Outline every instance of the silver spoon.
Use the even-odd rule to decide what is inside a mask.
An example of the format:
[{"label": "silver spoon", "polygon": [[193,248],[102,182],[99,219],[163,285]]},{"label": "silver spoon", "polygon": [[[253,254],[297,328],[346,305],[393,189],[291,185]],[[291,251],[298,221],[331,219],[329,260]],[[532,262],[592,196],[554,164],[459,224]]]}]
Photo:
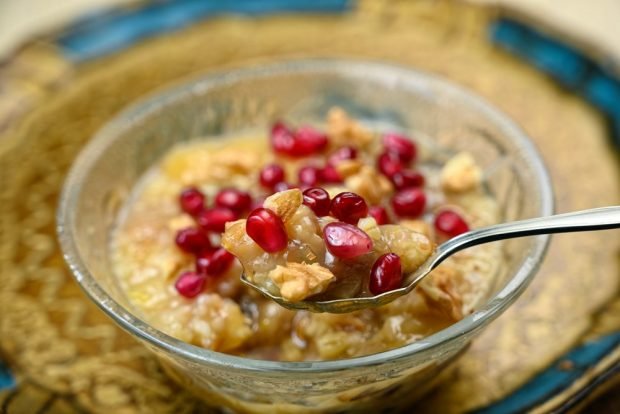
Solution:
[{"label": "silver spoon", "polygon": [[264,295],[286,308],[297,310],[306,310],[314,312],[343,313],[386,304],[410,292],[434,269],[449,256],[463,249],[485,243],[506,239],[535,235],[620,228],[620,206],[612,206],[569,213],[505,223],[478,229],[462,234],[449,240],[438,246],[434,253],[414,272],[408,275],[404,279],[402,287],[376,296],[351,298],[320,301],[310,301],[290,302],[279,296],[274,295],[261,287],[249,281],[244,272],[240,278],[245,284],[258,290]]}]

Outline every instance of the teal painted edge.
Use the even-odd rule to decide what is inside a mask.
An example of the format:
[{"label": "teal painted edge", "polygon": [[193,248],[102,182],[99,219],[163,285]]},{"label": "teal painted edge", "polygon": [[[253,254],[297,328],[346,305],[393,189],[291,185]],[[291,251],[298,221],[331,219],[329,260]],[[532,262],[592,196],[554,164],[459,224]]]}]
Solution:
[{"label": "teal painted edge", "polygon": [[16,385],[16,381],[8,367],[0,361],[0,392],[5,390],[14,388]]}]

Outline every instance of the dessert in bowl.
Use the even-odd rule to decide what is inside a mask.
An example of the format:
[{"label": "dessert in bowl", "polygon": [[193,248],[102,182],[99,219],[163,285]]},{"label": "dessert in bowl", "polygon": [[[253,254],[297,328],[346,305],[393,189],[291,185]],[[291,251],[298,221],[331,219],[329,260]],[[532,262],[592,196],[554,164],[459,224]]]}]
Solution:
[{"label": "dessert in bowl", "polygon": [[[551,189],[541,161],[525,136],[504,116],[470,94],[435,77],[375,63],[328,60],[285,63],[209,76],[140,103],[108,124],[80,156],[68,178],[59,213],[59,232],[67,260],[85,291],[122,326],[154,350],[172,376],[204,396],[208,402],[241,411],[255,411],[278,406],[287,411],[388,408],[405,405],[430,387],[432,378],[468,344],[474,335],[512,302],[531,279],[545,251],[547,236],[488,245],[460,252],[413,292],[384,307],[340,315],[287,311],[239,284],[241,266],[230,253],[240,258],[249,277],[294,300],[380,292],[398,285],[399,276],[419,265],[437,242],[464,230],[501,221],[551,214]],[[380,398],[390,392],[390,402]],[[352,246],[340,242],[355,239]]]}]

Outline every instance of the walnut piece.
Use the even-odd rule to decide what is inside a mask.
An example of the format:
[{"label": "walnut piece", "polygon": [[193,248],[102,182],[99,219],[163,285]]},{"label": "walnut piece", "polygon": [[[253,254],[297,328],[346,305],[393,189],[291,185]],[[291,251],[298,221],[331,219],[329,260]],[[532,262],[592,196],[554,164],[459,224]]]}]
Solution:
[{"label": "walnut piece", "polygon": [[327,128],[328,134],[332,139],[336,146],[353,146],[359,148],[364,148],[370,144],[373,140],[373,136],[371,132],[362,127],[359,123],[350,118],[346,112],[341,108],[335,107],[330,109],[327,116]]},{"label": "walnut piece", "polygon": [[390,181],[383,175],[378,172],[375,168],[368,166],[363,166],[357,173],[346,178],[345,183],[350,190],[362,196],[371,204],[378,204],[392,193],[394,189]]},{"label": "walnut piece", "polygon": [[364,165],[361,161],[357,160],[340,160],[335,166],[337,171],[342,178],[346,178],[359,172]]},{"label": "walnut piece", "polygon": [[444,190],[451,192],[465,192],[474,189],[479,186],[482,178],[482,171],[477,165],[471,154],[467,152],[461,152],[456,155],[445,164],[441,172],[441,183]]},{"label": "walnut piece", "polygon": [[310,265],[303,263],[293,263],[289,262],[284,266],[279,265],[268,274],[269,278],[279,287],[281,296],[285,299],[291,302],[298,302],[308,297],[325,291],[327,287],[335,278],[330,270],[316,263]]},{"label": "walnut piece", "polygon": [[266,198],[263,204],[263,207],[271,210],[282,219],[285,223],[292,217],[303,202],[303,193],[298,189],[285,190],[287,191],[278,192]]}]

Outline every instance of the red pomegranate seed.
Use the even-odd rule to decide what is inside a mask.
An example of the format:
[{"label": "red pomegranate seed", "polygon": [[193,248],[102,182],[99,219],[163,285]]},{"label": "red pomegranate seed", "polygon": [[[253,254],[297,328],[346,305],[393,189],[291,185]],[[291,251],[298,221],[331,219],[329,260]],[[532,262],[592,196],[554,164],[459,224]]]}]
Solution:
[{"label": "red pomegranate seed", "polygon": [[182,210],[188,214],[195,216],[199,213],[204,209],[205,198],[203,193],[195,187],[191,187],[184,190],[180,195],[179,200]]},{"label": "red pomegranate seed", "polygon": [[426,205],[426,197],[423,191],[417,188],[410,188],[399,191],[392,197],[392,207],[397,215],[405,217],[418,217],[423,213]]},{"label": "red pomegranate seed", "polygon": [[357,150],[353,147],[341,147],[330,155],[328,159],[328,165],[337,165],[340,161],[347,160],[356,159],[357,155]]},{"label": "red pomegranate seed", "polygon": [[295,139],[291,130],[282,122],[278,121],[272,126],[271,133],[271,144],[274,151],[281,154],[290,155],[291,152],[295,143]]},{"label": "red pomegranate seed", "polygon": [[205,210],[197,216],[197,222],[204,231],[210,231],[220,233],[224,232],[226,223],[238,219],[237,213],[227,208],[217,207],[214,208]]},{"label": "red pomegranate seed", "polygon": [[249,193],[236,189],[224,189],[219,192],[216,196],[215,201],[216,206],[221,207],[228,208],[238,213],[245,211],[249,209],[252,203],[252,199]]},{"label": "red pomegranate seed", "polygon": [[378,157],[377,162],[377,167],[381,173],[389,177],[393,176],[394,174],[403,170],[403,165],[399,158],[391,153],[385,152]]},{"label": "red pomegranate seed", "polygon": [[314,186],[318,183],[319,179],[320,169],[316,167],[312,166],[305,166],[300,169],[298,173],[299,182],[306,185],[310,186]]},{"label": "red pomegranate seed", "polygon": [[334,166],[328,165],[320,170],[320,181],[324,183],[340,183],[343,181],[342,178]]},{"label": "red pomegranate seed", "polygon": [[314,128],[309,126],[301,126],[294,132],[294,143],[289,153],[289,155],[300,157],[307,156],[318,153],[324,150],[328,142],[327,136]]},{"label": "red pomegranate seed", "polygon": [[196,228],[187,228],[178,231],[175,240],[175,242],[180,249],[188,253],[198,254],[203,251],[208,250],[211,246],[209,239],[202,231]]},{"label": "red pomegranate seed", "polygon": [[425,180],[424,176],[418,172],[410,170],[402,170],[402,171],[394,173],[390,178],[396,189],[400,190],[413,187],[420,187],[424,186]]},{"label": "red pomegranate seed", "polygon": [[416,147],[414,143],[407,137],[399,134],[392,133],[388,133],[383,136],[383,144],[387,152],[389,152],[397,155],[401,162],[407,164],[411,162],[415,159],[416,155]]},{"label": "red pomegranate seed", "polygon": [[332,200],[331,207],[331,213],[340,220],[350,224],[357,224],[358,220],[368,215],[368,207],[364,199],[360,196],[351,192],[344,192],[339,194]]},{"label": "red pomegranate seed", "polygon": [[369,208],[368,214],[372,217],[374,218],[378,225],[389,224],[390,220],[387,211],[384,207],[378,206],[373,206]]},{"label": "red pomegranate seed", "polygon": [[176,289],[179,294],[186,298],[193,298],[202,292],[205,284],[205,278],[204,276],[191,271],[186,271],[181,274],[177,280],[175,284]]},{"label": "red pomegranate seed", "polygon": [[435,218],[434,223],[435,228],[439,231],[447,235],[447,236],[454,237],[466,232],[469,231],[469,227],[465,220],[457,213],[453,211],[449,210],[445,210],[438,213]]},{"label": "red pomegranate seed", "polygon": [[327,248],[332,255],[344,259],[351,259],[367,253],[371,251],[373,247],[372,239],[364,232],[357,227],[343,222],[336,222],[328,224],[324,228],[323,233]]},{"label": "red pomegranate seed", "polygon": [[269,253],[274,253],[282,250],[287,247],[288,239],[282,220],[271,210],[263,208],[258,208],[250,213],[246,222],[246,232],[263,250]]},{"label": "red pomegranate seed", "polygon": [[328,192],[321,188],[309,188],[303,192],[303,203],[307,206],[311,208],[316,215],[320,217],[328,215],[331,207],[331,202]]},{"label": "red pomegranate seed", "polygon": [[280,182],[275,185],[273,189],[274,193],[275,193],[288,190],[295,188],[295,186],[290,184],[286,182]]},{"label": "red pomegranate seed", "polygon": [[402,281],[402,270],[400,257],[393,253],[388,253],[379,257],[375,262],[370,273],[369,288],[370,292],[374,295],[378,295],[401,287]]},{"label": "red pomegranate seed", "polygon": [[265,187],[270,189],[274,187],[278,183],[284,181],[285,173],[282,167],[277,164],[271,164],[266,166],[262,169],[260,173],[259,178],[261,185]]},{"label": "red pomegranate seed", "polygon": [[234,259],[234,256],[224,248],[220,247],[213,251],[199,256],[196,260],[196,269],[198,273],[207,276],[219,276],[228,270],[232,264]]}]

